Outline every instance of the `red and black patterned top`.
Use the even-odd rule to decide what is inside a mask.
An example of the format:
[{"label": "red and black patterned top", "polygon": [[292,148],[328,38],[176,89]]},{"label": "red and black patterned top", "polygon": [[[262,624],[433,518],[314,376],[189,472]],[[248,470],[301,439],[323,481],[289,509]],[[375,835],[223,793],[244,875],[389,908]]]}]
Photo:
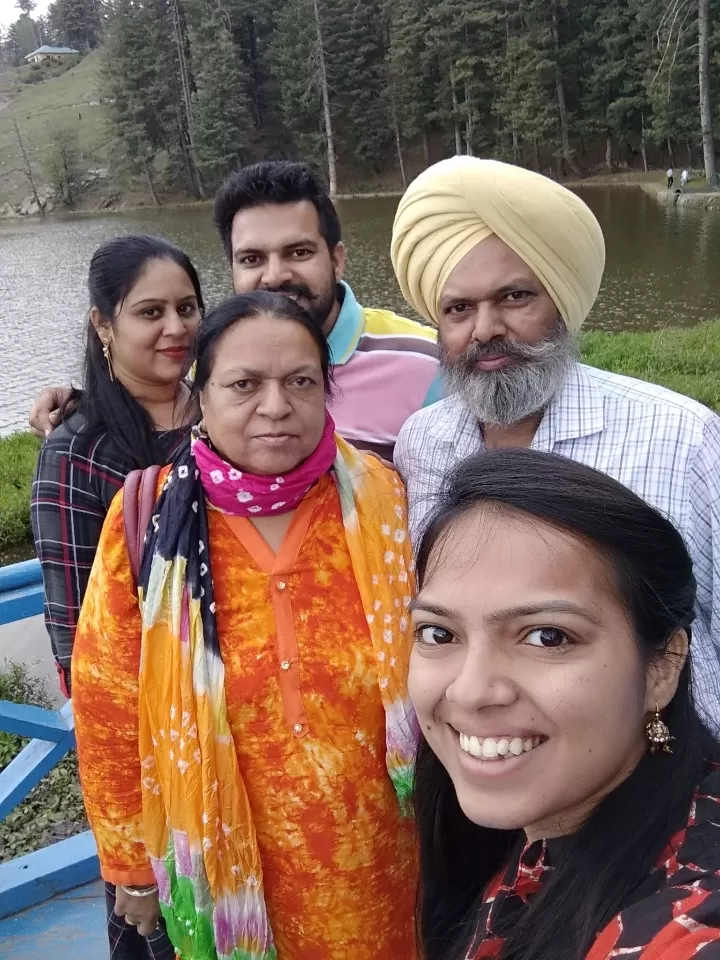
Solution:
[{"label": "red and black patterned top", "polygon": [[[715,770],[704,779],[695,796],[686,826],[672,837],[657,865],[633,896],[632,901],[600,933],[586,956],[586,960],[613,960],[618,957],[639,960],[720,960],[720,771]],[[529,899],[540,890],[543,880],[552,869],[551,861],[554,841],[537,841],[526,846],[490,887],[482,905],[472,945],[466,956],[468,960],[500,957],[504,940],[493,931],[507,928],[508,921],[522,912]]]},{"label": "red and black patterned top", "polygon": [[[36,550],[42,569],[45,594],[45,620],[57,666],[63,693],[69,697],[71,655],[78,618],[104,521],[111,502],[133,466],[105,432],[98,435],[86,433],[82,414],[76,413],[54,431],[42,447],[36,468],[31,497],[31,518]],[[155,436],[156,464],[165,465],[188,433],[188,427],[158,432]]]}]

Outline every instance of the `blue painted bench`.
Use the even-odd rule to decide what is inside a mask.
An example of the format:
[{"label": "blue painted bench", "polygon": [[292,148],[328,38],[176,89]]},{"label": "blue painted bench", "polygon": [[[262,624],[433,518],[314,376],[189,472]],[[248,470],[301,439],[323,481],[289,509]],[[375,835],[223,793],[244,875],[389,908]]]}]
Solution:
[{"label": "blue painted bench", "polygon": [[[29,794],[37,784],[75,745],[74,725],[70,701],[59,712],[0,700],[0,731],[30,738],[30,742],[0,775],[0,822]],[[99,865],[94,839],[89,831],[0,865],[0,919],[19,912],[69,890],[99,878]],[[36,559],[0,568],[0,624],[8,624],[43,613],[43,587],[40,566]]]}]

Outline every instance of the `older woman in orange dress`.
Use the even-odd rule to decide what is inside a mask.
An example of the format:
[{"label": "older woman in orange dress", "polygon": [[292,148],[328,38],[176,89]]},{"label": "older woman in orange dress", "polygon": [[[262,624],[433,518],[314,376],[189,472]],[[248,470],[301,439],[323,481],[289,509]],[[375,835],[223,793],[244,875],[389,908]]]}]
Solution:
[{"label": "older woman in orange dress", "polygon": [[185,450],[160,475],[136,590],[122,493],[110,507],[78,626],[73,659],[73,700],[83,792],[105,879],[118,885],[117,911],[149,936],[162,912],[177,953],[184,960],[349,960],[353,958],[412,958],[415,954],[413,914],[416,882],[415,835],[406,811],[417,728],[404,686],[412,637],[408,611],[413,585],[403,488],[392,470],[335,437],[325,402],[329,387],[329,351],[321,332],[298,304],[278,294],[254,293],[232,298],[206,319],[199,335],[195,387],[204,419]]}]

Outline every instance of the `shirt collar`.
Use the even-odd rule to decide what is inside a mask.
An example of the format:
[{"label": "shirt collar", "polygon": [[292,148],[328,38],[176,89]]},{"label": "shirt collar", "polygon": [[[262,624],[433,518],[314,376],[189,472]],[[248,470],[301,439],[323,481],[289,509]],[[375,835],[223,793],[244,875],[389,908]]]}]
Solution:
[{"label": "shirt collar", "polygon": [[551,449],[556,442],[589,436],[602,431],[605,426],[605,416],[603,395],[597,388],[585,366],[577,362],[573,367],[563,386],[550,403],[537,430],[533,445],[535,449]]},{"label": "shirt collar", "polygon": [[343,281],[339,281],[345,294],[335,323],[328,337],[328,343],[330,350],[332,364],[336,366],[345,364],[352,357],[364,329],[364,313],[353,292],[349,285]]},{"label": "shirt collar", "polygon": [[[603,395],[596,387],[585,365],[576,363],[562,387],[550,403],[538,428],[532,445],[534,449],[551,449],[556,442],[592,435],[603,430],[605,426],[605,417]],[[459,397],[451,396],[442,402],[442,416],[436,417],[428,429],[434,437],[457,450],[462,457],[477,451],[477,442],[482,443],[477,422]],[[474,449],[464,450],[474,439],[475,443]]]}]

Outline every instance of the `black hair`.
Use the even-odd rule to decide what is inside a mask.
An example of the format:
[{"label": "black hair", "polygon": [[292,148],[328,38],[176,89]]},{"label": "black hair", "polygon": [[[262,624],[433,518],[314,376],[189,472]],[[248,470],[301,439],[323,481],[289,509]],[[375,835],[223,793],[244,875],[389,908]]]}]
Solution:
[{"label": "black hair", "polygon": [[[130,469],[150,466],[156,461],[154,424],[148,412],[117,379],[111,379],[101,340],[90,319],[88,319],[83,367],[83,392],[73,391],[60,416],[67,420],[76,403],[83,420],[83,431],[91,436],[106,433],[127,461]],[[198,275],[191,261],[185,253],[163,238],[141,235],[128,235],[114,238],[103,244],[93,255],[89,269],[88,284],[90,303],[112,324],[125,299],[151,260],[171,260],[184,270],[193,285],[201,313],[204,307]]]},{"label": "black hair", "polygon": [[329,346],[321,327],[304,308],[291,298],[281,293],[265,291],[255,291],[230,297],[217,306],[205,317],[195,342],[196,366],[193,387],[193,398],[205,388],[210,377],[221,337],[238,322],[263,315],[269,315],[278,319],[294,321],[304,327],[310,334],[318,349],[326,396],[332,396],[333,386]]},{"label": "black hair", "polygon": [[341,241],[341,227],[338,215],[325,185],[306,163],[286,161],[265,161],[244,167],[229,176],[218,190],[214,203],[214,222],[219,232],[228,260],[232,263],[232,247],[231,236],[234,217],[239,211],[263,205],[297,203],[303,201],[310,201],[317,211],[320,232],[331,253]]},{"label": "black hair", "polygon": [[[419,583],[426,579],[429,561],[441,564],[444,546],[455,525],[480,508],[510,513],[546,523],[586,542],[605,559],[628,615],[640,653],[646,661],[663,656],[672,637],[681,629],[690,634],[696,590],[691,559],[679,531],[662,515],[612,478],[572,460],[530,450],[505,450],[477,455],[461,463],[449,477],[439,505],[424,533],[417,560]],[[720,760],[720,747],[699,716],[692,699],[689,657],[680,674],[677,691],[662,715],[676,741],[674,752],[645,756],[631,775],[604,799],[575,834],[563,839],[561,856],[538,893],[504,936],[501,960],[582,960],[598,932],[620,911],[652,869],[672,834],[686,821],[693,794],[709,763]],[[453,960],[467,956],[484,890],[523,842],[524,831],[491,829],[474,824],[461,811],[450,776],[423,738],[418,749],[414,800],[420,839],[421,877],[418,900],[418,935],[425,960]]]}]

